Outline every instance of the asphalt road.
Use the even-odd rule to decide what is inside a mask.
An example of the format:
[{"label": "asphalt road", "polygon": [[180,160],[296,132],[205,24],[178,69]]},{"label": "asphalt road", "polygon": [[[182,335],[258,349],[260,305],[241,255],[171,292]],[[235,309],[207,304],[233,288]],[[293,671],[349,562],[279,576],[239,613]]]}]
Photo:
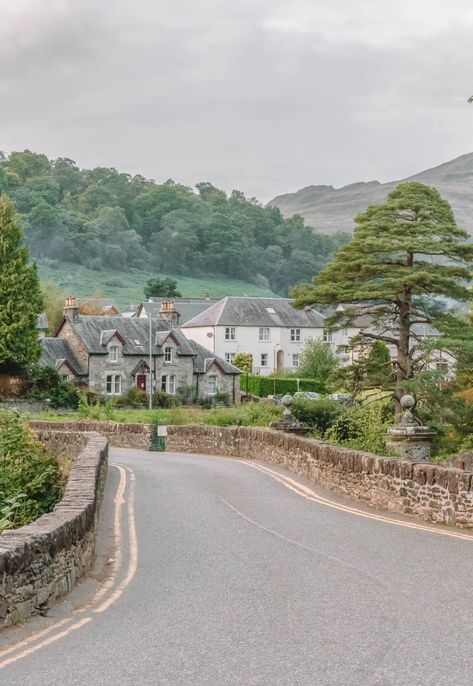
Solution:
[{"label": "asphalt road", "polygon": [[[412,528],[362,516],[344,509],[311,500],[268,473],[231,459],[113,449],[110,461],[131,469],[136,480],[135,504],[132,510],[132,474],[111,466],[106,508],[110,511],[101,527],[112,527],[114,494],[124,473],[127,481],[120,525],[120,551],[114,558],[115,577],[108,575],[108,591],[94,600],[81,598],[76,607],[54,608],[48,620],[39,620],[11,635],[0,644],[0,683],[15,686],[77,685],[242,686],[462,686],[473,682],[473,539],[447,536],[448,530],[431,531]],[[133,512],[136,519],[136,548],[134,544]]]}]

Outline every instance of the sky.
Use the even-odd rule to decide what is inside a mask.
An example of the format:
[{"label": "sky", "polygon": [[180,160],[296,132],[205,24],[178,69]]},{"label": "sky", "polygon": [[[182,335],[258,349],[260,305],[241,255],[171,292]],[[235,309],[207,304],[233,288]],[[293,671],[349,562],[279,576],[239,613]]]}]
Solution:
[{"label": "sky", "polygon": [[15,0],[0,0],[0,149],[9,152],[27,148],[54,157],[70,157],[82,167],[105,166],[163,181],[170,178],[190,186],[206,180],[227,191],[236,188],[265,202],[276,195],[314,184],[343,185],[357,181],[400,179],[473,150],[473,106],[465,102],[473,92],[473,5],[471,0],[271,0]]}]

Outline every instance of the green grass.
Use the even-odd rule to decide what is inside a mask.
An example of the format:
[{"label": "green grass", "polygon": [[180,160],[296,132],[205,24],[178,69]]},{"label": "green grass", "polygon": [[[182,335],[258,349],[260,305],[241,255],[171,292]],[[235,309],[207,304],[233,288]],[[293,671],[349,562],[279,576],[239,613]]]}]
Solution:
[{"label": "green grass", "polygon": [[[179,407],[149,411],[142,409],[129,409],[122,410],[116,409],[106,412],[103,408],[93,407],[94,415],[99,411],[98,417],[99,421],[116,421],[122,423],[156,423],[170,425],[199,424],[221,426],[230,426],[235,425],[268,427],[270,422],[275,421],[281,417],[282,408],[266,403],[248,403],[240,406],[224,407],[218,407],[207,410],[195,407]],[[80,413],[76,411],[72,411],[62,414],[57,414],[51,411],[30,415],[30,419],[35,420],[41,419],[49,421],[65,422],[82,420]]]},{"label": "green grass", "polygon": [[[146,281],[152,276],[164,276],[163,274],[142,272],[136,273],[125,273],[109,270],[92,271],[80,265],[67,263],[53,264],[39,262],[38,267],[41,280],[53,280],[64,290],[69,294],[79,297],[85,297],[95,295],[114,299],[120,307],[126,308],[132,304],[138,304],[144,300],[143,288]],[[222,278],[196,278],[175,276],[178,283],[178,287],[183,297],[203,297],[207,295],[211,298],[219,298],[227,296],[252,296],[271,297],[275,294],[269,289],[242,281]]]}]

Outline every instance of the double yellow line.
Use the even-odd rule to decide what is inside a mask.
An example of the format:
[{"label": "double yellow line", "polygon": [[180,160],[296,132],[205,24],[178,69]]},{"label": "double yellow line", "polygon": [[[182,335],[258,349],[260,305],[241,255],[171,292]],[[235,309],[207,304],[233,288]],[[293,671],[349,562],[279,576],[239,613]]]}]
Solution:
[{"label": "double yellow line", "polygon": [[[92,621],[95,614],[103,612],[118,600],[132,580],[137,570],[138,558],[138,551],[134,505],[135,491],[135,476],[132,470],[118,465],[113,465],[119,470],[120,479],[114,502],[113,534],[114,538],[114,562],[110,576],[97,592],[86,606],[76,612],[88,614],[80,619],[73,617],[63,619],[15,644],[0,651],[0,670],[61,639]],[[128,486],[127,509],[129,560],[125,576],[119,581],[120,574],[123,564],[122,512]]]}]

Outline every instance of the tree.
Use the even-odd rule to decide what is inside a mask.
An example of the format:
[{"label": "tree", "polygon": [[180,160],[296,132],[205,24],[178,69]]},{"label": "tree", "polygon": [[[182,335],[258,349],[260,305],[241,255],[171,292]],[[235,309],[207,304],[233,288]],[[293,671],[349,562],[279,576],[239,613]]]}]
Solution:
[{"label": "tree", "polygon": [[14,372],[38,361],[41,351],[37,328],[37,318],[43,307],[36,266],[28,264],[29,258],[28,249],[22,245],[22,231],[16,219],[13,209],[6,196],[2,195],[0,199],[0,366],[8,372]]},{"label": "tree", "polygon": [[144,294],[146,298],[159,297],[181,297],[181,293],[177,289],[177,281],[170,277],[162,277],[164,278],[155,277],[147,280],[144,290]]},{"label": "tree", "polygon": [[240,369],[246,373],[251,373],[253,368],[253,357],[251,353],[238,352],[235,356],[233,363],[236,367]]},{"label": "tree", "polygon": [[40,286],[44,307],[48,319],[49,331],[53,335],[63,317],[63,311],[66,295],[57,284],[54,280],[48,280],[40,283]]},{"label": "tree", "polygon": [[351,339],[349,348],[356,352],[356,357],[351,365],[338,369],[332,380],[351,394],[353,400],[363,391],[374,389],[392,392],[394,385],[393,365],[388,347],[381,341],[367,341],[362,336]]},{"label": "tree", "polygon": [[303,347],[299,362],[297,373],[300,377],[315,379],[325,384],[328,377],[335,371],[338,366],[338,362],[332,351],[330,344],[318,339],[308,338]]},{"label": "tree", "polygon": [[415,326],[442,326],[443,312],[438,306],[439,296],[447,296],[459,301],[468,301],[472,295],[467,285],[473,263],[473,244],[468,242],[469,235],[456,225],[451,207],[436,190],[421,184],[412,182],[401,184],[391,192],[386,203],[372,206],[356,217],[356,226],[351,243],[339,249],[334,260],[314,279],[314,285],[302,285],[294,290],[297,307],[319,303],[329,304],[346,303],[345,307],[331,318],[329,324],[335,328],[350,326],[361,316],[367,316],[370,324],[362,333],[368,339],[382,341],[396,349],[395,363],[397,418],[401,418],[399,401],[415,374],[417,362],[421,353],[423,336]]}]

